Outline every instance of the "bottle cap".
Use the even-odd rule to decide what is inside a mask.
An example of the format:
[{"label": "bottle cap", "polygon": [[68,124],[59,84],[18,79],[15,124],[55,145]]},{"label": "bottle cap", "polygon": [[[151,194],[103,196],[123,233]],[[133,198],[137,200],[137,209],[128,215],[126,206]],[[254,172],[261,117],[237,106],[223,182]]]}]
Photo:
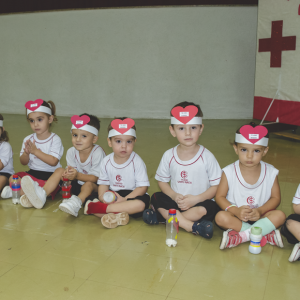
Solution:
[{"label": "bottle cap", "polygon": [[18,179],[18,175],[13,175],[13,179]]},{"label": "bottle cap", "polygon": [[64,177],[63,179],[64,183],[65,181],[69,181],[69,179]]},{"label": "bottle cap", "polygon": [[251,234],[256,235],[261,235],[262,233],[262,228],[260,227],[251,227]]},{"label": "bottle cap", "polygon": [[169,209],[169,214],[176,215],[176,209]]}]

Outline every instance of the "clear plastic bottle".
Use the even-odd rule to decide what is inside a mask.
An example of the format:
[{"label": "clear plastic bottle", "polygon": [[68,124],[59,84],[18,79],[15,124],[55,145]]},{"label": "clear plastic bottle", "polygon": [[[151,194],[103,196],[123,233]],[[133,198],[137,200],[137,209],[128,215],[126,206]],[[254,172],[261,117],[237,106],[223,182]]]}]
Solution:
[{"label": "clear plastic bottle", "polygon": [[72,188],[70,180],[66,178],[63,178],[62,192],[62,196],[64,200],[69,199],[71,196],[71,188]]},{"label": "clear plastic bottle", "polygon": [[168,218],[166,224],[166,245],[170,247],[175,247],[177,244],[177,238],[179,226],[179,223],[176,216],[176,209],[170,209],[169,211]]},{"label": "clear plastic bottle", "polygon": [[253,227],[251,228],[250,239],[249,252],[253,254],[257,254],[261,253],[261,247],[260,243],[262,238],[262,229],[259,227]]},{"label": "clear plastic bottle", "polygon": [[111,203],[115,201],[116,199],[117,201],[117,198],[116,194],[112,191],[108,191],[104,193],[103,198],[104,199],[106,203]]},{"label": "clear plastic bottle", "polygon": [[21,185],[20,180],[18,176],[19,175],[13,175],[13,180],[11,184],[12,194],[12,200],[13,204],[19,204],[20,202],[20,195]]}]

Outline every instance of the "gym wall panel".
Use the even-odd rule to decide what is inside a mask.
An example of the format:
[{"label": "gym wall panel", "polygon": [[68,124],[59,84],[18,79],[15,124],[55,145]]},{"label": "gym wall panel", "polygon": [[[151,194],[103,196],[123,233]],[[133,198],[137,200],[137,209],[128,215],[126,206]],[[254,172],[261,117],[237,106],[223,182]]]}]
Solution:
[{"label": "gym wall panel", "polygon": [[186,100],[200,103],[206,118],[251,118],[253,108],[257,15],[257,7],[198,7],[142,8],[64,11],[5,15],[0,15],[0,83],[0,113],[24,113],[24,102],[40,98],[54,101],[57,106],[57,115],[72,115],[84,112],[93,113],[100,117],[128,116],[136,118],[168,118],[170,109],[177,102]]}]

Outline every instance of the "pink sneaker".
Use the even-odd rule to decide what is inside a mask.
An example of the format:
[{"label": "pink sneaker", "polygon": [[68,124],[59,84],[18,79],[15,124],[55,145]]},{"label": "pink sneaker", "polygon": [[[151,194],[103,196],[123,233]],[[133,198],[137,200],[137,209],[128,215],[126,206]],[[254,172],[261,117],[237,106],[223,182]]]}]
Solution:
[{"label": "pink sneaker", "polygon": [[222,250],[226,248],[231,248],[236,246],[242,243],[243,241],[243,240],[239,233],[231,229],[227,229],[229,230],[223,232],[223,237],[220,244],[220,249]]},{"label": "pink sneaker", "polygon": [[277,230],[275,230],[268,234],[264,236],[269,244],[279,246],[277,247],[283,248],[284,246],[279,230],[275,229]]}]

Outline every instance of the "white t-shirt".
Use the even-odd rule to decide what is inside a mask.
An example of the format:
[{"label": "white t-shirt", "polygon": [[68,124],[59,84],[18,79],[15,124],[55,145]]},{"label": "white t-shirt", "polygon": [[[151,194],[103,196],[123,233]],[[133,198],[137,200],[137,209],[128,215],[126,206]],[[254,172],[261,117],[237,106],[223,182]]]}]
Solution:
[{"label": "white t-shirt", "polygon": [[296,204],[300,204],[300,183],[297,189],[296,193],[293,199],[292,203]]},{"label": "white t-shirt", "polygon": [[[91,175],[98,177],[100,172],[100,164],[103,159],[106,155],[103,149],[98,145],[94,145],[94,146],[89,156],[86,161],[82,162],[81,162],[80,158],[79,151],[74,148],[76,147],[72,147],[68,149],[66,157],[67,163],[67,165],[72,167],[74,168],[80,173]],[[86,182],[78,181],[78,182],[81,186],[82,185]]]},{"label": "white t-shirt", "polygon": [[279,172],[276,168],[269,164],[261,161],[261,173],[259,178],[257,182],[252,185],[247,183],[242,176],[239,165],[239,159],[236,162],[227,166],[223,170],[227,179],[229,189],[226,198],[231,204],[235,204],[238,207],[245,205],[248,205],[252,208],[256,208],[260,207],[266,203],[270,199],[271,195],[271,190],[273,186],[275,179]]},{"label": "white t-shirt", "polygon": [[171,187],[174,192],[184,195],[190,194],[193,195],[197,195],[201,194],[211,187],[219,184],[221,176],[221,169],[216,159],[212,153],[201,145],[196,155],[190,161],[184,161],[180,160],[177,154],[177,146],[165,152],[161,160],[155,176],[155,179],[162,182],[169,182],[171,179]]},{"label": "white t-shirt", "polygon": [[4,167],[0,172],[12,174],[14,174],[13,161],[13,154],[11,146],[8,142],[3,141],[3,142],[0,143],[0,159]]},{"label": "white t-shirt", "polygon": [[30,139],[32,143],[34,140],[35,142],[36,147],[44,153],[52,156],[58,159],[59,160],[57,165],[55,166],[51,166],[42,161],[34,155],[33,154],[29,154],[29,160],[28,167],[33,170],[48,172],[54,172],[57,168],[61,167],[60,160],[63,154],[64,150],[60,137],[54,133],[51,133],[50,137],[44,140],[40,140],[36,138],[36,133],[35,133],[26,137],[23,141],[22,147],[20,152],[20,156],[24,153],[25,143],[26,141]]},{"label": "white t-shirt", "polygon": [[97,183],[100,185],[109,185],[111,190],[115,191],[122,190],[133,190],[138,187],[150,186],[148,178],[146,166],[140,156],[134,152],[132,152],[128,160],[124,164],[119,164],[115,163],[114,158],[114,153],[110,154],[103,159],[100,165],[100,175]]}]

